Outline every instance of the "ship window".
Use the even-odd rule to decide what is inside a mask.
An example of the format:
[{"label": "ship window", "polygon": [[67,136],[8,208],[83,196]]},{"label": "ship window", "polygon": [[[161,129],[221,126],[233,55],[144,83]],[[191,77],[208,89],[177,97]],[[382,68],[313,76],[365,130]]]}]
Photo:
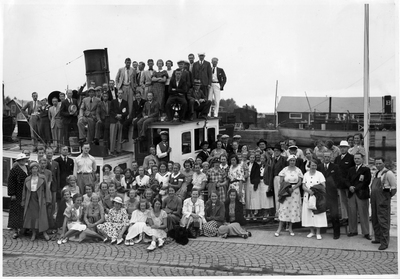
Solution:
[{"label": "ship window", "polygon": [[211,147],[211,144],[215,142],[216,135],[215,130],[215,128],[210,128],[208,129],[207,130],[207,140],[209,143]]},{"label": "ship window", "polygon": [[289,113],[289,118],[292,119],[302,119],[302,113]]},{"label": "ship window", "polygon": [[182,154],[192,153],[191,152],[192,147],[191,144],[191,132],[186,132],[182,133]]},{"label": "ship window", "polygon": [[201,148],[200,143],[201,145],[201,143],[204,139],[204,130],[203,128],[199,128],[194,130],[195,132],[195,150],[200,150]]}]

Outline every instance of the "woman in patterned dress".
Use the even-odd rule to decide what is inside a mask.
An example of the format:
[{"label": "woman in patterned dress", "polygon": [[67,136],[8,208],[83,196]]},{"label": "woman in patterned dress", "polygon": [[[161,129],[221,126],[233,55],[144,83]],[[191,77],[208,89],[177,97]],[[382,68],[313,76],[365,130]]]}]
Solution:
[{"label": "woman in patterned dress", "polygon": [[164,64],[163,60],[159,59],[156,64],[158,68],[158,70],[157,71],[153,71],[153,74],[151,78],[152,82],[152,91],[154,95],[154,100],[158,102],[160,104],[161,112],[163,112],[165,108],[161,107],[165,104],[165,99],[164,101],[165,95],[164,93],[165,89],[165,83],[168,77],[168,75],[167,71],[166,71],[161,68],[165,65]]},{"label": "woman in patterned dress", "polygon": [[300,222],[301,218],[301,197],[299,188],[302,184],[303,175],[301,170],[295,166],[297,157],[294,155],[289,155],[287,159],[289,165],[280,171],[279,175],[281,184],[280,189],[282,189],[284,183],[288,183],[292,186],[288,186],[291,193],[291,195],[287,196],[279,208],[279,225],[278,229],[275,233],[275,236],[278,237],[282,229],[284,222],[289,222],[288,230],[291,236],[295,235],[292,228],[292,223]]},{"label": "woman in patterned dress", "polygon": [[11,169],[9,174],[7,187],[8,189],[8,195],[11,199],[10,203],[10,207],[8,223],[7,227],[13,229],[14,231],[12,238],[17,239],[21,232],[23,225],[23,221],[24,209],[21,205],[23,191],[24,185],[25,180],[28,175],[28,170],[25,164],[28,159],[25,154],[22,153],[17,156],[16,161],[17,164]]},{"label": "woman in patterned dress", "polygon": [[230,159],[231,165],[228,172],[229,183],[229,187],[228,190],[233,189],[235,189],[239,194],[239,199],[242,204],[245,204],[245,190],[244,186],[245,178],[245,174],[243,169],[239,163],[238,155],[234,155],[230,157]]},{"label": "woman in patterned dress", "polygon": [[120,244],[123,242],[123,235],[125,231],[129,225],[128,213],[127,213],[125,208],[122,208],[123,202],[121,197],[115,197],[113,201],[114,207],[110,209],[108,213],[105,218],[106,222],[102,224],[97,225],[97,228],[100,233],[105,236],[104,243],[110,238],[111,240],[111,244],[115,243]]},{"label": "woman in patterned dress", "polygon": [[83,196],[80,194],[75,194],[73,198],[73,205],[66,208],[64,212],[64,221],[62,229],[62,233],[57,243],[59,244],[64,244],[68,242],[69,238],[75,235],[80,235],[87,227],[83,222],[84,208],[82,204],[83,200]]},{"label": "woman in patterned dress", "polygon": [[218,193],[214,190],[211,194],[210,199],[206,202],[205,209],[205,218],[207,222],[203,225],[204,231],[204,235],[208,237],[212,237],[217,235],[219,227],[224,224],[225,218],[225,205],[220,201],[218,197]]},{"label": "woman in patterned dress", "polygon": [[148,212],[147,221],[148,225],[144,227],[143,232],[148,236],[152,236],[152,241],[150,245],[147,249],[151,251],[157,248],[156,242],[158,242],[158,248],[162,247],[164,243],[164,240],[167,236],[166,230],[167,226],[167,213],[161,209],[162,203],[160,199],[154,199],[152,206],[152,209]]},{"label": "woman in patterned dress", "polygon": [[[128,232],[125,238],[125,245],[129,246],[133,246],[136,243],[138,243],[142,241],[143,237],[143,230],[146,225],[146,223],[148,216],[149,208],[150,206],[146,200],[142,199],[141,199],[136,210],[132,212],[132,214],[131,218],[129,222],[130,226],[129,227]],[[134,241],[135,237],[139,237],[138,240]]]}]

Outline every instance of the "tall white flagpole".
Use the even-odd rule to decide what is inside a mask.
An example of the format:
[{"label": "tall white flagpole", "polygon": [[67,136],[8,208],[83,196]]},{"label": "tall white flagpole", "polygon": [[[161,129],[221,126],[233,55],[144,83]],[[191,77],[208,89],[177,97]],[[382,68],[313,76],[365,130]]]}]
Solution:
[{"label": "tall white flagpole", "polygon": [[365,4],[365,8],[364,31],[364,76],[363,80],[364,80],[363,86],[364,96],[364,137],[365,159],[365,164],[369,164],[369,148],[370,140],[369,142],[370,136],[369,130],[370,118],[370,100],[369,95],[370,91],[369,80],[369,4]]}]

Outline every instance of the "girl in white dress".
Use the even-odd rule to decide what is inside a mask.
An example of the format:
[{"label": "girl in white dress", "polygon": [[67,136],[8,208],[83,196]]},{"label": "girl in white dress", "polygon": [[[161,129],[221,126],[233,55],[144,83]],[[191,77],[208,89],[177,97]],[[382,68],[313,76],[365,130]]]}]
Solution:
[{"label": "girl in white dress", "polygon": [[[146,226],[146,222],[148,217],[149,209],[150,206],[145,199],[141,199],[138,205],[138,209],[132,212],[132,215],[130,221],[130,226],[128,230],[128,233],[125,238],[125,245],[129,246],[133,246],[136,243],[138,243],[142,241],[143,237],[143,231]],[[139,236],[138,240],[134,242],[134,238],[136,237]]]},{"label": "girl in white dress", "polygon": [[311,158],[310,170],[304,174],[303,185],[304,195],[303,199],[302,216],[302,226],[306,227],[310,227],[310,232],[307,236],[309,239],[315,235],[314,228],[316,229],[316,239],[321,240],[322,238],[320,232],[320,227],[327,227],[327,221],[326,212],[315,214],[308,207],[308,202],[309,196],[314,194],[312,190],[310,190],[311,187],[318,184],[322,184],[325,188],[325,179],[324,175],[320,172],[316,170],[317,168],[317,161]]}]

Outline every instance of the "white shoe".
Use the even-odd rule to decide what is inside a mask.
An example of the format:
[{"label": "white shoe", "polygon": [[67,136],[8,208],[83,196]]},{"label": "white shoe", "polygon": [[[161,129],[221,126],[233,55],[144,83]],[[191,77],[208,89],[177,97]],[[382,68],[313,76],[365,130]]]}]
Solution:
[{"label": "white shoe", "polygon": [[316,235],[317,240],[322,240],[322,236],[319,234]]},{"label": "white shoe", "polygon": [[130,240],[125,239],[127,240],[125,240],[125,245],[128,246],[130,246]]},{"label": "white shoe", "polygon": [[142,236],[140,235],[138,240],[137,240],[133,243],[137,244],[141,242],[142,240]]},{"label": "white shoe", "polygon": [[156,249],[157,248],[156,245],[155,241],[152,241],[150,245],[147,249],[147,250],[152,251]]},{"label": "white shoe", "polygon": [[164,240],[160,238],[159,240],[158,238],[158,246],[159,248],[163,246],[164,244]]},{"label": "white shoe", "polygon": [[307,236],[307,238],[311,238],[312,237],[316,235],[313,233],[309,233]]}]

